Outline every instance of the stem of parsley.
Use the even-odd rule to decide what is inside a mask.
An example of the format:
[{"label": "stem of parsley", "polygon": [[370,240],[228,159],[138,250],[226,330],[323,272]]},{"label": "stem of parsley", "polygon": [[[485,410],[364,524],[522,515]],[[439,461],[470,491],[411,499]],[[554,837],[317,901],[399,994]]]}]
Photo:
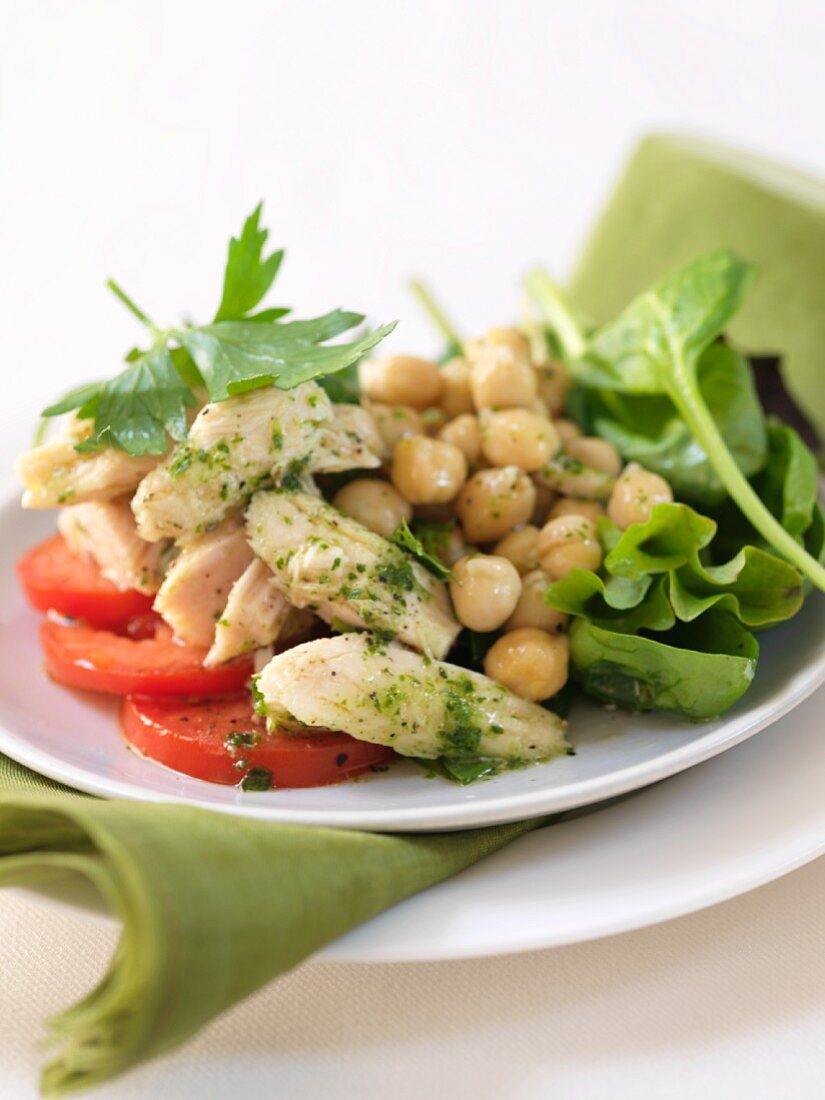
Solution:
[{"label": "stem of parsley", "polygon": [[455,327],[437,302],[428,288],[422,281],[415,279],[410,281],[410,288],[436,328],[450,346],[455,348],[459,354],[463,352],[463,341]]},{"label": "stem of parsley", "polygon": [[160,332],[159,328],[148,316],[118,284],[114,279],[110,278],[106,280],[106,285],[115,295],[137,319],[154,333],[156,334]]}]

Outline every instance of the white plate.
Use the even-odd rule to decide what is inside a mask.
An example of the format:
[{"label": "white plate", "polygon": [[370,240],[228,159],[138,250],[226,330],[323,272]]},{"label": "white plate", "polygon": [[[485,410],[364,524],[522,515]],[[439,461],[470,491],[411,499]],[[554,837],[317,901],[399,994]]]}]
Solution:
[{"label": "white plate", "polygon": [[72,691],[49,682],[43,674],[37,635],[38,616],[24,607],[12,566],[19,553],[53,529],[53,516],[21,512],[14,503],[0,510],[3,534],[0,563],[0,751],[42,773],[85,791],[106,796],[159,801],[182,801],[207,808],[275,821],[380,830],[457,829],[531,817],[599,802],[669,777],[741,742],[790,710],[825,680],[825,600],[813,596],[797,619],[765,636],[758,674],[749,694],[721,720],[697,725],[665,715],[636,716],[582,705],[574,710],[569,733],[577,755],[464,788],[426,777],[409,762],[373,778],[324,788],[247,793],[181,776],[127,751],[118,735],[114,702],[98,696]]},{"label": "white plate", "polygon": [[[464,872],[394,907],[323,950],[319,959],[371,963],[464,958],[515,952],[572,944],[638,928],[689,913],[740,894],[779,877],[825,853],[825,738],[821,735],[825,687],[758,737],[724,755],[608,806],[530,834]],[[92,892],[57,885],[37,892],[43,902],[78,907],[111,921]]]}]

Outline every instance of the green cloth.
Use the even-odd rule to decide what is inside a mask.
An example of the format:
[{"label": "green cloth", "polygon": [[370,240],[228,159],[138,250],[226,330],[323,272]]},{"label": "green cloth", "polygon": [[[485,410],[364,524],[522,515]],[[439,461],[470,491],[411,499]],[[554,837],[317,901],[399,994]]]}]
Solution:
[{"label": "green cloth", "polygon": [[271,824],[180,805],[98,800],[70,791],[0,756],[0,885],[34,885],[79,876],[89,880],[124,924],[107,976],[86,999],[50,1022],[64,1049],[44,1071],[41,1088],[47,1096],[91,1086],[181,1043],[218,1014],[354,927],[400,901],[470,865],[537,826],[534,821],[458,833],[392,835]]},{"label": "green cloth", "polygon": [[825,438],[825,313],[822,302],[825,282],[825,182],[779,164],[704,141],[672,135],[652,135],[640,142],[590,235],[569,284],[572,299],[597,323],[614,317],[628,301],[671,269],[710,249],[730,246],[761,269],[756,287],[728,330],[737,342],[753,354],[782,354],[785,385]]}]

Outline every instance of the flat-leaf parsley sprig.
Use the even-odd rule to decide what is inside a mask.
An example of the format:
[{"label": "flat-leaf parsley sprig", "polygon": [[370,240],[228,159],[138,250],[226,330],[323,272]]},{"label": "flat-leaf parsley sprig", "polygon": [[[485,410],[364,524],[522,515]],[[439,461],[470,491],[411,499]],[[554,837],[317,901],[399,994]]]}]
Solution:
[{"label": "flat-leaf parsley sprig", "polygon": [[106,285],[146,328],[153,339],[147,351],[133,350],[126,357],[127,366],[112,379],[80,387],[43,411],[46,418],[76,410],[80,418],[94,420],[92,434],[78,445],[79,452],[95,452],[111,446],[135,456],[166,453],[170,438],[179,443],[187,436],[187,408],[197,407],[196,390],[204,388],[210,400],[220,402],[233,395],[271,385],[288,390],[306,381],[336,373],[350,367],[394,329],[396,322],[384,325],[348,343],[328,344],[330,340],[359,326],[365,317],[358,313],[335,310],[311,320],[282,321],[289,309],[279,307],[253,312],[272,286],[283,259],[282,249],[264,256],[268,231],[260,227],[261,204],[244,222],[240,237],[230,241],[220,305],[211,324],[164,328],[157,325],[113,279]]}]

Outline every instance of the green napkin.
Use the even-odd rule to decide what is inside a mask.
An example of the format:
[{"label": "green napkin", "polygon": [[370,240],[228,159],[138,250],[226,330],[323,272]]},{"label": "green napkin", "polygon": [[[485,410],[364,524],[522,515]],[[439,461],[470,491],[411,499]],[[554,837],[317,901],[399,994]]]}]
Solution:
[{"label": "green napkin", "polygon": [[569,287],[574,301],[598,323],[615,316],[628,301],[667,271],[716,246],[733,248],[761,268],[758,283],[729,329],[736,342],[754,354],[782,354],[785,385],[825,439],[825,310],[822,303],[825,280],[825,182],[780,164],[709,142],[676,135],[652,135],[640,142],[594,227],[573,274]]},{"label": "green napkin", "polygon": [[49,1023],[64,1049],[43,1073],[42,1088],[45,1095],[58,1095],[93,1085],[183,1042],[209,1020],[350,929],[400,901],[470,865],[537,826],[535,821],[458,833],[396,836],[270,824],[184,806],[97,800],[65,789],[0,756],[0,885],[32,885],[81,876],[93,885],[123,923],[122,935],[106,976],[88,997]]}]

